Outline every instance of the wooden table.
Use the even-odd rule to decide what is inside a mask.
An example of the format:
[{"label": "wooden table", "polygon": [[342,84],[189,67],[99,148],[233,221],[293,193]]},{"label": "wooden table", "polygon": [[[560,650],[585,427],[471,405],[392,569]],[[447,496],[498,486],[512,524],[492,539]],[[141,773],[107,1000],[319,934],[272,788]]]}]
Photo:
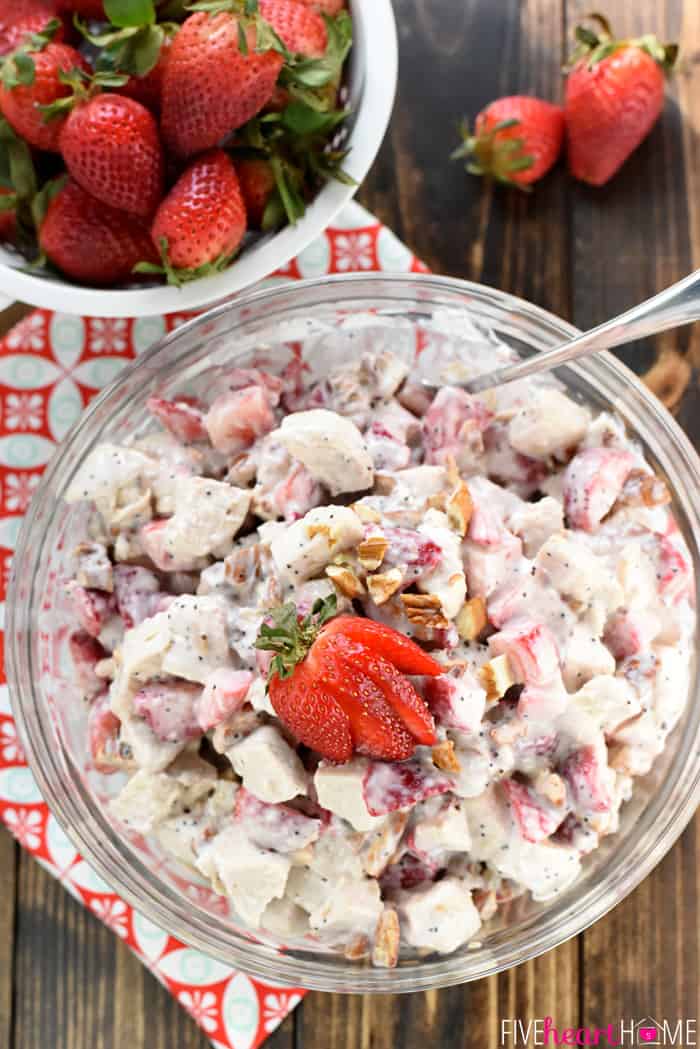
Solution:
[{"label": "wooden table", "polygon": [[[401,50],[400,88],[391,131],[359,198],[413,247],[434,270],[479,281],[519,294],[587,328],[700,266],[700,3],[696,0],[609,0],[603,5],[623,37],[650,31],[681,41],[684,63],[671,85],[664,118],[621,174],[606,189],[594,190],[570,181],[559,169],[530,195],[489,189],[448,160],[461,114],[473,115],[492,98],[520,91],[557,99],[560,89],[559,69],[575,20],[592,5],[586,0],[395,0]],[[621,1017],[695,1018],[699,1011],[698,904],[700,855],[696,820],[659,867],[620,907],[589,931],[547,955],[494,978],[448,990],[402,997],[346,997],[312,993],[269,1041],[270,1049],[458,1049],[493,1049],[500,1044],[500,1018],[552,1016],[559,1027],[606,1024]],[[209,1043],[184,1012],[118,940],[0,832],[0,1049],[204,1049]],[[700,363],[700,328],[684,331],[623,353],[699,442],[697,367]]]}]

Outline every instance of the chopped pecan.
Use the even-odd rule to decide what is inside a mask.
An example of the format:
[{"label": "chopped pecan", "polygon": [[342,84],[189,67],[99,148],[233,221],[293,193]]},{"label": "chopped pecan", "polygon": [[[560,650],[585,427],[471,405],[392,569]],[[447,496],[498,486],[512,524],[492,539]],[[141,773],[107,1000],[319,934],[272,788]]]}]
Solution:
[{"label": "chopped pecan", "polygon": [[397,482],[393,475],[386,473],[376,472],[374,478],[374,493],[380,495],[386,495],[391,494],[396,486]]},{"label": "chopped pecan", "polygon": [[321,535],[326,538],[329,546],[331,546],[333,541],[332,532],[329,525],[322,523],[316,524],[309,524],[306,529],[307,535],[309,539],[313,539],[317,535]]},{"label": "chopped pecan", "polygon": [[369,940],[367,936],[363,934],[357,934],[352,937],[343,950],[344,957],[349,960],[360,960],[368,956],[369,952]]},{"label": "chopped pecan", "polygon": [[375,966],[389,968],[395,967],[398,961],[400,938],[400,926],[397,912],[393,908],[385,907],[378,921],[375,933],[375,939],[372,954],[372,961]]},{"label": "chopped pecan", "polygon": [[467,600],[460,610],[455,620],[455,624],[460,637],[466,641],[472,641],[477,639],[487,627],[488,623],[486,604],[482,596],[477,596]]},{"label": "chopped pecan", "polygon": [[380,567],[389,546],[388,540],[382,535],[372,535],[363,540],[358,547],[358,557],[361,565],[369,571],[374,571]]},{"label": "chopped pecan", "polygon": [[426,506],[429,508],[436,509],[444,512],[447,507],[447,493],[443,492],[438,492],[428,497]]},{"label": "chopped pecan", "polygon": [[386,572],[368,576],[367,581],[367,587],[374,602],[378,605],[384,604],[398,589],[401,585],[403,581],[403,573],[397,568],[393,568]]},{"label": "chopped pecan", "polygon": [[360,502],[350,504],[350,508],[364,523],[378,523],[381,521],[381,517],[380,513],[370,506]]},{"label": "chopped pecan", "polygon": [[649,507],[667,504],[671,499],[670,493],[664,481],[653,473],[639,469],[633,471],[628,475],[614,509],[632,506],[642,506]]},{"label": "chopped pecan", "polygon": [[449,622],[443,614],[441,601],[438,595],[432,594],[422,594],[409,593],[400,595],[405,614],[411,623],[419,625],[445,629],[449,626]]},{"label": "chopped pecan", "polygon": [[479,679],[486,692],[487,703],[493,704],[499,701],[505,693],[512,685],[517,683],[512,673],[508,657],[504,654],[493,659],[482,665],[478,672]]},{"label": "chopped pecan", "polygon": [[331,580],[336,588],[346,597],[353,599],[362,595],[367,592],[361,580],[347,567],[340,565],[331,564],[326,567],[326,574]]},{"label": "chopped pecan", "polygon": [[461,765],[456,755],[453,740],[446,739],[441,741],[432,748],[432,759],[435,766],[443,771],[459,773],[461,770]]},{"label": "chopped pecan", "polygon": [[446,506],[446,510],[450,527],[462,537],[466,535],[473,512],[473,502],[468,488],[465,482],[460,480],[448,498]]},{"label": "chopped pecan", "polygon": [[565,804],[567,795],[565,781],[556,773],[542,770],[536,777],[534,783],[534,787],[536,792],[546,798],[550,803],[556,807],[560,807]]},{"label": "chopped pecan", "polygon": [[249,545],[237,548],[224,559],[224,575],[226,580],[236,586],[241,586],[260,576],[261,556],[263,547],[261,543],[254,543]]},{"label": "chopped pecan", "polygon": [[386,822],[375,831],[368,834],[360,850],[363,868],[366,874],[372,877],[379,877],[393,860],[398,848],[409,817],[409,813],[396,811],[390,814]]}]

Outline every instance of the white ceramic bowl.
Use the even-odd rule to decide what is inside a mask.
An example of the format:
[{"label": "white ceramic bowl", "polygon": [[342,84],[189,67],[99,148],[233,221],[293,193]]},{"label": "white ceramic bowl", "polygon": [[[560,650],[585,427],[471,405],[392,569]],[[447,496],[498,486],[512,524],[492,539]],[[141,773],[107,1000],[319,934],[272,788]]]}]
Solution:
[{"label": "white ceramic bowl", "polygon": [[[121,317],[162,314],[200,308],[223,300],[264,278],[298,254],[325,229],[354,193],[354,187],[331,181],[324,186],[299,222],[252,244],[227,270],[215,276],[196,280],[182,287],[162,286],[116,290],[97,289],[20,269],[18,259],[0,246],[0,298],[15,299],[37,306],[85,316]],[[396,28],[390,0],[350,0],[349,5],[353,20],[354,42],[349,60],[348,85],[352,113],[346,145],[351,151],[343,167],[359,185],[371,166],[383,139],[390,117],[396,89],[398,62]]]}]

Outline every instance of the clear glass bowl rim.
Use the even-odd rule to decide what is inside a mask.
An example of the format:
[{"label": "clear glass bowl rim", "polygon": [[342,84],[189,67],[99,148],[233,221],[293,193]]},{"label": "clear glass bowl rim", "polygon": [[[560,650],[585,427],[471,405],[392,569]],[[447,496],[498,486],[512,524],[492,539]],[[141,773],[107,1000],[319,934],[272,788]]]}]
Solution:
[{"label": "clear glass bowl rim", "polygon": [[[49,531],[39,508],[65,484],[66,463],[77,445],[86,440],[98,419],[102,427],[117,391],[136,376],[157,377],[157,359],[161,356],[170,366],[178,344],[198,329],[230,313],[245,324],[247,313],[287,300],[307,300],[305,308],[311,314],[315,302],[341,307],[343,302],[386,298],[409,308],[411,300],[425,307],[440,299],[443,305],[465,299],[464,305],[495,309],[511,324],[519,322],[559,340],[571,337],[579,330],[544,309],[485,285],[435,275],[374,273],[336,276],[294,282],[247,294],[214,308],[177,328],[146,351],[93,400],[49,462],[23,523],[17,543],[7,600],[6,665],[11,703],[19,734],[41,794],[73,844],[103,879],[135,909],[182,942],[269,983],[345,993],[403,993],[450,986],[494,974],[546,952],[587,928],[629,894],[655,867],[683,831],[700,801],[700,698],[695,674],[688,699],[692,722],[678,743],[672,771],[650,802],[643,821],[652,826],[626,843],[624,862],[609,863],[603,875],[557,917],[555,903],[538,922],[495,948],[447,957],[428,966],[385,970],[333,963],[321,956],[301,959],[231,935],[189,908],[187,899],[165,885],[139,861],[126,864],[117,837],[107,825],[73,765],[56,745],[56,730],[36,688],[30,638],[36,595],[31,584],[28,599],[21,595],[21,580],[34,580]],[[700,461],[691,443],[670,414],[629,369],[608,353],[568,368],[600,397],[601,393],[648,444],[665,469],[684,512],[696,546],[700,545]]]}]

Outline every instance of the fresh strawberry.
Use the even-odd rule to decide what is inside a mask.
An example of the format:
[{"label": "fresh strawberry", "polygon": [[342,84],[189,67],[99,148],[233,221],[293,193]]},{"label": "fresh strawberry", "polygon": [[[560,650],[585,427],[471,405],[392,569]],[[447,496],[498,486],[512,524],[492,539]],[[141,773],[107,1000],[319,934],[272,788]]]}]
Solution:
[{"label": "fresh strawberry", "polygon": [[205,12],[198,12],[187,18],[174,39],[163,80],[162,109],[162,129],[166,144],[176,155],[186,157],[217,145],[221,139],[256,115],[272,94],[283,63],[283,56],[273,49],[256,52],[257,29],[252,25],[243,31],[247,42],[246,53],[240,50],[239,19],[225,11],[212,16]]},{"label": "fresh strawberry", "polygon": [[[41,107],[50,105],[72,94],[72,87],[62,82],[58,75],[77,69],[89,75],[89,68],[79,52],[67,45],[53,42],[48,44],[41,50],[28,54],[18,51],[34,66],[30,73],[20,71],[17,77],[9,75],[11,58],[6,59],[0,82],[0,110],[16,132],[31,145],[47,151],[59,152],[59,138],[66,116],[58,115],[49,120]],[[21,65],[26,68],[24,60]]]},{"label": "fresh strawberry", "polygon": [[[30,35],[41,33],[53,21],[52,14],[49,10],[42,10],[30,11],[26,14],[19,17],[6,18],[0,7],[0,56],[8,54],[21,46]],[[57,23],[52,39],[58,43],[64,39],[64,27],[61,21],[56,19]]]},{"label": "fresh strawberry", "polygon": [[139,220],[93,198],[75,182],[69,179],[54,197],[40,226],[39,237],[40,247],[49,259],[68,276],[85,284],[103,285],[116,284],[129,279],[137,263],[143,260],[155,262],[157,258],[148,230]]},{"label": "fresh strawberry", "polygon": [[649,133],[664,105],[665,73],[671,69],[677,54],[676,45],[663,45],[652,35],[630,40],[616,40],[606,21],[597,16],[600,29],[598,35],[585,27],[578,27],[576,34],[578,45],[566,83],[565,110],[567,133],[569,170],[574,177],[597,186],[605,184]]},{"label": "fresh strawberry", "polygon": [[263,623],[255,647],[275,653],[269,672],[269,695],[275,711],[293,734],[302,742],[330,760],[341,763],[350,760],[354,751],[385,760],[404,760],[410,757],[419,743],[429,745],[435,741],[434,723],[426,704],[398,667],[408,668],[409,672],[436,675],[443,669],[410,640],[390,628],[356,617],[344,616],[333,619],[336,607],[335,597],[317,602],[310,614],[301,620],[293,603],[271,612],[272,625]]},{"label": "fresh strawberry", "polygon": [[89,709],[87,726],[88,730],[88,745],[94,769],[104,774],[110,774],[118,771],[120,762],[119,743],[120,722],[116,715],[111,711],[109,694],[106,690],[104,694],[95,698]]},{"label": "fresh strawberry", "polygon": [[176,270],[201,272],[202,266],[216,270],[227,264],[246,231],[246,218],[245,207],[234,167],[228,156],[221,150],[211,150],[201,156],[188,167],[159,206],[151,230],[153,242],[163,253],[168,266]]},{"label": "fresh strawberry", "polygon": [[185,444],[198,441],[205,441],[209,438],[203,422],[203,413],[195,406],[183,400],[171,401],[156,397],[150,397],[147,402],[147,408],[179,441]]},{"label": "fresh strawberry", "polygon": [[143,218],[152,216],[161,199],[163,182],[163,156],[156,122],[152,114],[138,102],[112,93],[105,93],[77,103],[64,124],[58,141],[68,172],[87,192],[107,204]]},{"label": "fresh strawberry", "polygon": [[164,77],[171,51],[173,40],[172,36],[166,35],[161,46],[159,56],[155,64],[146,74],[141,76],[135,75],[130,76],[126,84],[119,88],[119,93],[135,100],[140,103],[156,115],[160,115]]},{"label": "fresh strawberry", "polygon": [[250,157],[237,160],[235,165],[250,227],[258,229],[263,228],[263,219],[267,205],[276,187],[276,181],[274,173],[269,161],[262,157]]},{"label": "fresh strawberry", "polygon": [[320,15],[310,7],[293,0],[259,0],[259,9],[262,16],[272,27],[290,52],[313,58],[321,57],[325,52],[327,44],[327,35],[325,23]]},{"label": "fresh strawberry", "polygon": [[467,157],[467,169],[471,174],[487,175],[506,185],[525,187],[540,179],[555,163],[561,150],[564,133],[564,113],[561,107],[534,97],[522,96],[509,96],[490,103],[476,118],[474,135],[465,124],[462,130],[463,143],[452,155],[454,159]]}]

